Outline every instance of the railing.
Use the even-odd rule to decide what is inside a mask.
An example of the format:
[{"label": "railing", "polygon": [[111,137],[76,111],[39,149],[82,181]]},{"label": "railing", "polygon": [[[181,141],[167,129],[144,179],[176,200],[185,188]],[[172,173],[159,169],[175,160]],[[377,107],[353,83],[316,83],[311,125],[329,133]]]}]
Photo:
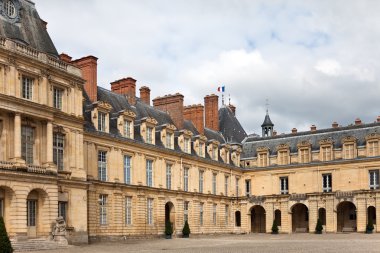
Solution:
[{"label": "railing", "polygon": [[264,196],[255,196],[253,195],[249,197],[248,200],[250,203],[255,203],[255,204],[264,202],[265,198]]},{"label": "railing", "polygon": [[7,169],[12,170],[14,167],[15,163],[6,161],[0,161],[0,168],[5,169]]},{"label": "railing", "polygon": [[62,61],[56,59],[50,56],[48,56],[48,64],[63,70],[67,71],[67,68],[68,64]]},{"label": "railing", "polygon": [[24,54],[32,57],[38,59],[39,53],[38,51],[30,47],[17,43],[15,43],[16,45],[16,51],[17,51]]},{"label": "railing", "polygon": [[339,191],[335,193],[336,198],[352,198],[354,197],[354,193],[350,191],[348,192],[343,192]]},{"label": "railing", "polygon": [[42,167],[43,166],[33,165],[27,165],[27,171],[32,173],[45,174],[46,174],[46,168]]},{"label": "railing", "polygon": [[307,198],[306,194],[292,194],[289,196],[289,200],[293,201],[297,201],[306,200]]}]

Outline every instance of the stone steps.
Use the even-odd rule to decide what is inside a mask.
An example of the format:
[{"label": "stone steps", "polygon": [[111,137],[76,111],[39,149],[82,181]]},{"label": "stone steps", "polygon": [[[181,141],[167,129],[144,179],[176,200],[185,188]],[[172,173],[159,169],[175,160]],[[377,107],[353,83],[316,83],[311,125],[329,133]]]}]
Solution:
[{"label": "stone steps", "polygon": [[43,239],[28,239],[30,240],[22,241],[11,241],[12,245],[13,248],[15,252],[37,251],[44,250],[52,250],[66,248],[69,246],[60,244],[59,243],[54,241]]}]

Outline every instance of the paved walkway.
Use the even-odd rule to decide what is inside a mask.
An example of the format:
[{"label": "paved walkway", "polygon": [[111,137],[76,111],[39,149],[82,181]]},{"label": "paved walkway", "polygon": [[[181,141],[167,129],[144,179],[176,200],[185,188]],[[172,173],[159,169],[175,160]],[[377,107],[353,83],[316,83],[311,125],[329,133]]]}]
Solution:
[{"label": "paved walkway", "polygon": [[72,246],[67,250],[44,251],[44,253],[111,253],[121,253],[125,252],[132,253],[136,253],[140,252],[149,253],[163,252],[168,253],[203,253],[207,252],[224,253],[248,252],[269,253],[299,252],[316,253],[355,253],[362,252],[369,253],[380,252],[380,234],[373,234],[369,235],[356,233],[350,234],[325,234],[321,235],[307,234],[277,235],[256,234],[242,235],[228,235],[193,237],[189,239],[185,239],[179,238],[170,240],[160,239],[138,240],[127,240],[122,242],[99,243],[83,246]]}]

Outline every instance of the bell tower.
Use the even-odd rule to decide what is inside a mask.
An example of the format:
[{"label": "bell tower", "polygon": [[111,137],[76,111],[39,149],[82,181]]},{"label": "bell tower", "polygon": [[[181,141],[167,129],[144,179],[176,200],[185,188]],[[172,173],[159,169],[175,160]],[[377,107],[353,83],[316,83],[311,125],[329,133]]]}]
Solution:
[{"label": "bell tower", "polygon": [[263,124],[261,125],[262,129],[262,137],[269,137],[273,136],[273,129],[274,125],[271,120],[269,116],[268,108],[269,104],[268,103],[268,99],[266,102],[266,107],[267,107],[266,111],[266,115]]}]

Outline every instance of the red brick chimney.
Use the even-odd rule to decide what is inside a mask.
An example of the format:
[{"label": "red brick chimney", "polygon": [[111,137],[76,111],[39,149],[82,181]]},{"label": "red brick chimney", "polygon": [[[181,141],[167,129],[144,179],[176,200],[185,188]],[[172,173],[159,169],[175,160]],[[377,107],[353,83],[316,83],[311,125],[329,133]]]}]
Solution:
[{"label": "red brick chimney", "polygon": [[203,135],[204,133],[204,106],[200,104],[196,105],[193,105],[184,107],[184,119],[187,120],[192,121],[192,122],[197,129],[199,133]]},{"label": "red brick chimney", "polygon": [[297,128],[294,128],[291,130],[292,134],[297,134]]},{"label": "red brick chimney", "polygon": [[358,118],[356,119],[355,120],[355,125],[361,125],[362,123],[362,121]]},{"label": "red brick chimney", "polygon": [[380,122],[380,116],[377,117],[377,122]]},{"label": "red brick chimney", "polygon": [[210,95],[208,95],[204,98],[205,112],[205,127],[217,131],[219,131],[219,121],[218,108],[219,110],[218,103],[218,96],[214,94]]},{"label": "red brick chimney", "polygon": [[184,97],[181,93],[177,93],[173,95],[167,95],[153,99],[153,106],[158,109],[167,112],[171,117],[175,125],[179,130],[183,129],[184,117],[184,107],[183,105]]},{"label": "red brick chimney", "polygon": [[150,105],[150,91],[151,91],[149,87],[145,86],[143,86],[139,89],[140,91],[140,97],[141,101],[145,103],[146,104]]},{"label": "red brick chimney", "polygon": [[236,107],[234,105],[230,104],[228,106],[231,111],[232,111],[235,116],[236,116]]},{"label": "red brick chimney", "polygon": [[72,59],[73,58],[65,53],[61,53],[59,56],[61,61],[63,61],[67,63],[71,63]]},{"label": "red brick chimney", "polygon": [[277,136],[277,131],[275,129],[273,132],[273,136]]},{"label": "red brick chimney", "polygon": [[116,93],[126,96],[130,105],[135,105],[136,97],[136,80],[130,77],[128,77],[118,80],[117,80],[111,83],[111,90]]},{"label": "red brick chimney", "polygon": [[92,102],[96,102],[97,100],[97,60],[99,59],[93,56],[89,56],[70,62],[82,70],[82,78],[86,80],[84,87],[87,94]]},{"label": "red brick chimney", "polygon": [[338,128],[339,126],[340,125],[336,122],[333,122],[332,124],[332,128]]},{"label": "red brick chimney", "polygon": [[315,132],[317,129],[318,128],[314,125],[313,124],[310,128],[311,133],[312,132]]}]

